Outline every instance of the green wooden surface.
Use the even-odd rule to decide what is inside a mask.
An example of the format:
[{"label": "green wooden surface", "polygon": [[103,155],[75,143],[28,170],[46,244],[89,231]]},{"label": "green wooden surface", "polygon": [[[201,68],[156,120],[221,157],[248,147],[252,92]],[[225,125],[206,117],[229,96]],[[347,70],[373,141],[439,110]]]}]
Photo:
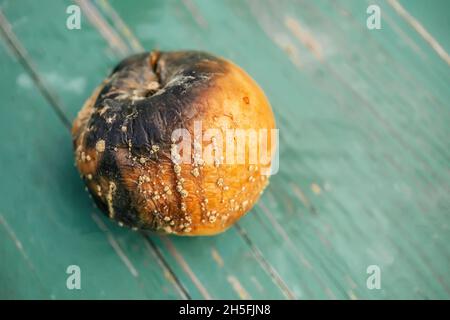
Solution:
[{"label": "green wooden surface", "polygon": [[[66,23],[68,1],[1,0],[1,31],[0,62],[2,99],[0,129],[2,135],[0,201],[0,298],[67,299],[93,298],[180,299],[224,298],[229,299],[395,299],[450,298],[450,166],[450,116],[449,21],[450,2],[442,0],[424,1],[376,1],[191,1],[75,1],[82,9],[82,30],[67,30]],[[233,228],[217,237],[199,238],[164,237],[133,232],[116,226],[94,208],[74,167],[69,126],[86,98],[120,58],[132,53],[156,48],[163,50],[196,49],[209,51],[237,62],[255,78],[270,98],[280,130],[280,169],[257,206]],[[366,7],[373,2],[381,6],[382,30],[366,29]],[[82,276],[82,290],[66,289],[67,265],[80,265]],[[366,286],[368,265],[381,267],[381,290],[369,290]],[[433,44],[438,42],[445,55],[437,52]]]}]

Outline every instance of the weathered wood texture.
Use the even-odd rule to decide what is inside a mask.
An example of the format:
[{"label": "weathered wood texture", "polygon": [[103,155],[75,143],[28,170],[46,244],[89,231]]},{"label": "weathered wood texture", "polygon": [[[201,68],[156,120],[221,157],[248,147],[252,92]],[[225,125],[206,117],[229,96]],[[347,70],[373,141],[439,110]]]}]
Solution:
[{"label": "weathered wood texture", "polygon": [[[77,1],[82,10],[82,30],[67,30],[66,23],[68,1],[1,0],[1,104],[0,131],[2,138],[0,157],[0,298],[76,299],[85,298],[189,299],[230,298],[315,299],[450,298],[450,166],[450,136],[449,1],[418,1],[198,1]],[[201,49],[229,58],[247,70],[261,85],[272,103],[280,132],[280,170],[257,206],[239,224],[220,236],[205,238],[182,238],[147,235],[122,229],[99,214],[88,197],[73,165],[71,138],[68,126],[87,97],[118,60],[130,53],[153,49]],[[366,7],[374,2],[381,7],[382,30],[367,30]],[[82,272],[82,290],[66,289],[66,266],[78,264]],[[381,267],[381,290],[369,290],[366,286],[368,265]]]}]

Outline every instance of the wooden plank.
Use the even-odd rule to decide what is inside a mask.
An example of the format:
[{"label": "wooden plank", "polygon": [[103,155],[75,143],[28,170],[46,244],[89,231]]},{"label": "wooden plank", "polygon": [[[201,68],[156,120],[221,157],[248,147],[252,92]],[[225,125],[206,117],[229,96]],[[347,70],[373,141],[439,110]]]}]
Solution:
[{"label": "wooden plank", "polygon": [[[315,83],[322,90],[337,97],[337,101],[352,112],[350,119],[353,123],[349,126],[355,134],[340,140],[333,139],[341,154],[348,150],[345,161],[350,170],[340,171],[340,176],[345,178],[346,185],[338,181],[336,191],[341,193],[338,204],[355,206],[349,212],[353,214],[345,220],[356,223],[353,230],[360,224],[368,223],[360,213],[369,210],[381,211],[380,215],[395,225],[403,226],[395,215],[411,216],[410,225],[392,241],[380,242],[376,233],[373,241],[381,249],[394,251],[390,254],[394,259],[397,244],[403,241],[402,237],[408,238],[408,230],[418,223],[423,230],[423,225],[433,221],[422,221],[422,213],[426,210],[431,210],[433,215],[445,221],[448,211],[437,207],[429,195],[420,196],[430,188],[429,182],[434,182],[433,197],[439,197],[439,201],[446,201],[446,177],[437,177],[437,171],[445,175],[449,157],[441,150],[448,150],[448,143],[444,138],[448,134],[444,119],[448,119],[446,110],[434,100],[429,101],[425,111],[423,99],[418,98],[435,80],[426,84],[414,85],[415,91],[410,93],[411,81],[423,81],[404,72],[417,69],[415,62],[399,58],[401,54],[397,53],[395,60],[376,44],[365,27],[365,5],[355,6],[354,2],[345,2],[347,11],[337,6],[330,10],[324,1],[320,7],[304,5],[300,11],[295,8],[280,8],[280,12],[289,12],[313,35],[327,34],[328,39],[323,39],[325,53],[330,50],[330,57],[319,64],[314,64],[312,72],[318,72],[317,67],[329,78]],[[321,173],[316,176],[326,177],[326,172],[345,169],[337,162],[320,165],[322,157],[313,159],[307,170],[318,168]],[[448,264],[448,251],[436,248],[434,255],[442,258],[436,265],[444,278],[448,278],[446,268]],[[440,277],[433,277],[434,266],[428,266],[426,271],[436,287],[441,287],[440,294],[446,294],[446,284],[441,284]],[[411,202],[405,190],[399,190],[399,185],[422,198]],[[433,124],[433,130],[425,130],[424,122],[430,119]],[[330,128],[314,124],[314,130],[330,131]],[[361,228],[365,233],[358,236],[361,241],[372,234]],[[445,101],[447,93],[442,90],[436,95]],[[360,147],[356,150],[346,147],[344,141]],[[376,63],[375,54],[384,59],[383,64]],[[319,211],[324,202],[319,200],[315,205]],[[373,203],[373,199],[384,199],[385,203]],[[357,22],[347,13],[352,9],[353,17],[358,17]],[[369,139],[360,140],[361,136],[368,133]],[[420,256],[420,252],[411,254],[407,258]],[[344,198],[342,192],[348,188],[348,195]],[[393,159],[398,166],[388,166]],[[269,31],[280,32],[272,25]],[[325,150],[330,153],[334,148],[327,146]],[[445,233],[436,226],[434,232]],[[385,33],[379,38],[387,39]],[[398,71],[394,78],[392,70]],[[369,187],[364,180],[372,182]],[[397,39],[388,43],[399,43]],[[273,7],[270,12],[278,12]],[[355,249],[356,244],[352,244],[351,249]],[[332,186],[336,183],[327,181]],[[315,79],[310,73],[310,79]],[[435,189],[440,195],[436,196]]]},{"label": "wooden plank", "polygon": [[404,1],[400,2],[397,0],[390,0],[389,3],[399,16],[404,20],[428,43],[444,62],[450,65],[450,58],[449,54],[450,48],[450,44],[446,30],[449,30],[450,26],[450,20],[445,12],[448,12],[449,6],[448,2],[440,0],[434,1],[434,6],[441,9],[439,10],[428,10],[423,1],[417,1],[415,0],[406,2]]}]

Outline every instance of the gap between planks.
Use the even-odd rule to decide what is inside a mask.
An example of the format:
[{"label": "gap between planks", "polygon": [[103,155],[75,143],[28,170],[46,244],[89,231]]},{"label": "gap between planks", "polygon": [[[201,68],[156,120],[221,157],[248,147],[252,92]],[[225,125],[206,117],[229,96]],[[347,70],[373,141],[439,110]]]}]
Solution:
[{"label": "gap between planks", "polygon": [[427,30],[417,19],[413,16],[396,0],[388,0],[389,5],[395,10],[397,14],[401,17],[421,36],[431,47],[438,55],[440,58],[450,66],[450,56],[440,44]]}]

